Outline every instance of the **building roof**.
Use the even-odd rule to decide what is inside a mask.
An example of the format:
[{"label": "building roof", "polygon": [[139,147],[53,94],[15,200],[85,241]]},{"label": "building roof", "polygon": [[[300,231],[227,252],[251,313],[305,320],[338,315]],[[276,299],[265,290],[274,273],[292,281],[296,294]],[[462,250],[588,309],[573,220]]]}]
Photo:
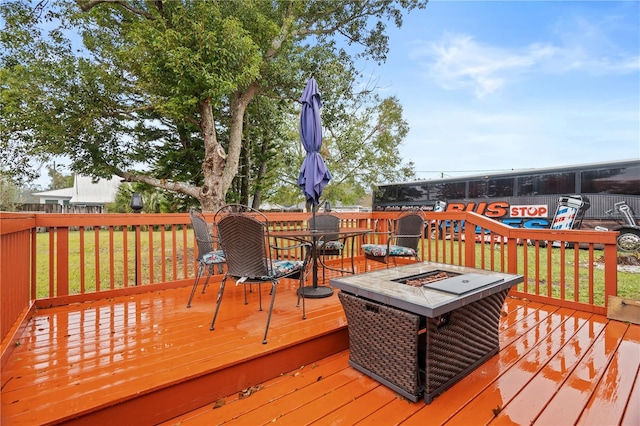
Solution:
[{"label": "building roof", "polygon": [[39,198],[62,198],[71,199],[73,196],[73,188],[65,188],[61,189],[39,192],[33,193],[32,195]]},{"label": "building roof", "polygon": [[35,193],[33,195],[39,198],[57,198],[68,199],[70,204],[89,205],[101,205],[114,202],[121,180],[118,176],[113,176],[110,180],[99,178],[95,184],[90,176],[74,175],[74,187]]}]

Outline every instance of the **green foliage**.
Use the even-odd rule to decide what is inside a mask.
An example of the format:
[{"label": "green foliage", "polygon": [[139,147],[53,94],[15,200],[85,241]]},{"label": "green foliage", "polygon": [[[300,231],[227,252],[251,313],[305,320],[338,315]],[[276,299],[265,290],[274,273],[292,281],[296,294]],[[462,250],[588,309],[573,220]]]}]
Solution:
[{"label": "green foliage", "polygon": [[51,183],[49,187],[49,190],[63,189],[72,187],[74,183],[74,175],[64,175],[56,169],[54,162],[54,166],[48,166],[48,174],[51,180]]},{"label": "green foliage", "polygon": [[[380,100],[376,97],[354,94],[350,101],[331,99],[336,102],[326,102],[322,105],[342,103],[341,107],[327,110],[328,120],[324,120],[326,111],[322,110],[324,132],[321,152],[333,178],[323,192],[322,201],[341,202],[345,204],[358,204],[363,198],[373,184],[381,182],[400,181],[415,178],[413,162],[403,163],[398,148],[408,131],[408,126],[402,117],[402,108],[396,99],[392,97]],[[277,168],[282,174],[279,182],[275,182],[273,189],[273,200],[281,204],[290,205],[304,201],[301,191],[296,186],[300,165],[304,158],[305,153],[301,146],[297,132],[298,121],[290,123],[289,139],[286,145],[282,145],[285,161],[281,162]],[[335,92],[328,91],[328,97],[336,96]],[[327,87],[336,87],[329,84]]]},{"label": "green foliage", "polygon": [[15,211],[15,209],[19,191],[18,187],[11,182],[7,180],[0,177],[0,211]]},{"label": "green foliage", "polygon": [[107,213],[130,213],[134,212],[131,206],[132,193],[141,193],[143,205],[142,213],[165,213],[186,212],[193,204],[186,203],[178,197],[174,197],[165,191],[145,184],[135,183],[131,185],[120,185],[116,197],[115,202],[107,206]]}]

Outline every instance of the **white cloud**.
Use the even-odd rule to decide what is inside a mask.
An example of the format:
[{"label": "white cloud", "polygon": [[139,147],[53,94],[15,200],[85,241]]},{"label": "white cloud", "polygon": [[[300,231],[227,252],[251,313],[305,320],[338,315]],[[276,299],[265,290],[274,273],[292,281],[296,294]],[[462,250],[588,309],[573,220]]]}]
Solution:
[{"label": "white cloud", "polygon": [[576,72],[592,75],[633,73],[640,70],[640,55],[627,53],[624,49],[612,47],[612,42],[607,41],[605,36],[581,19],[574,27],[578,26],[585,36],[575,37],[575,31],[565,31],[560,35],[556,44],[539,41],[520,47],[501,47],[482,42],[467,34],[445,34],[437,41],[420,45],[411,52],[412,59],[422,61],[424,77],[433,81],[446,90],[469,90],[478,99],[483,99],[520,79],[524,75],[533,73],[542,74],[560,74]]},{"label": "white cloud", "polygon": [[462,89],[470,89],[480,99],[498,90],[506,84],[510,74],[523,71],[532,66],[535,62],[532,56],[512,54],[505,49],[477,42],[472,36],[461,34],[447,35],[441,41],[423,46],[421,49],[413,52],[414,57],[426,57],[433,60],[427,64],[429,76],[442,87],[449,90]]}]

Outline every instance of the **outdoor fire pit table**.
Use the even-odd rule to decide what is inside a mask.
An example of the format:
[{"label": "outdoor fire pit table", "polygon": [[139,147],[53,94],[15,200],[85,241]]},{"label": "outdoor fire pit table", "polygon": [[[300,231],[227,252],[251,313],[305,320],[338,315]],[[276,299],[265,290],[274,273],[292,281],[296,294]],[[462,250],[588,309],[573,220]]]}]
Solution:
[{"label": "outdoor fire pit table", "polygon": [[423,262],[350,276],[331,279],[329,284],[341,290],[339,297],[345,312],[348,326],[351,366],[384,384],[415,403],[422,395],[427,404],[444,391],[499,351],[498,329],[503,304],[510,287],[523,281],[523,276],[429,262]]}]

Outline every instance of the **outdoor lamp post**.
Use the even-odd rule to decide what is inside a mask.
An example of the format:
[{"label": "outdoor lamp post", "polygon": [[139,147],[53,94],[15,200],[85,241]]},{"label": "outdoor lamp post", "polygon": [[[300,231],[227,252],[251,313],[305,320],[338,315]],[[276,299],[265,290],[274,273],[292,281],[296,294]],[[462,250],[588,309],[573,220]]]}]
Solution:
[{"label": "outdoor lamp post", "polygon": [[[138,242],[140,239],[140,225],[136,223],[135,242],[135,286],[139,285],[139,271],[140,267],[139,250],[139,246]],[[130,206],[134,211],[136,213],[140,213],[143,207],[142,195],[138,193],[132,193],[131,201]]]}]

